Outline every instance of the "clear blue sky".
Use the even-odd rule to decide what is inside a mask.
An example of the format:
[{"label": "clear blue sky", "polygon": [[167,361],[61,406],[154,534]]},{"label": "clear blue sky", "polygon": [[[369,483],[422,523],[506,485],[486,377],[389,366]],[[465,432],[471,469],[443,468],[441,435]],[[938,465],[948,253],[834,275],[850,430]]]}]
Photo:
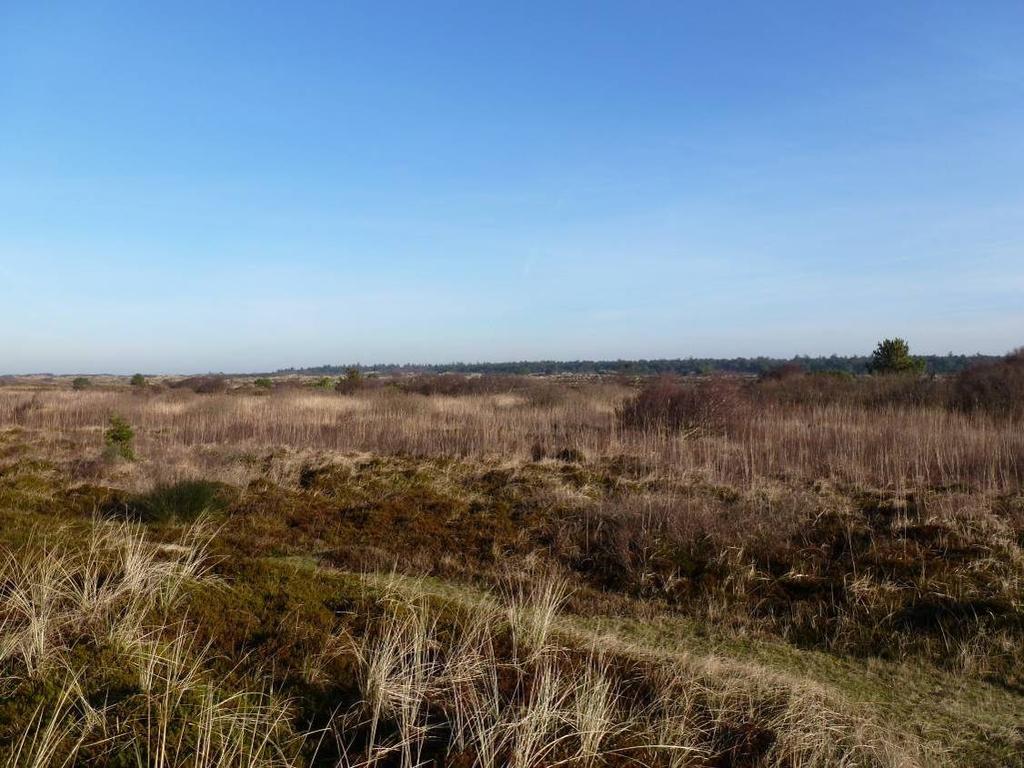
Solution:
[{"label": "clear blue sky", "polygon": [[1024,2],[1007,2],[360,2],[0,2],[0,372],[239,371],[336,362],[485,360],[867,353],[881,335],[904,335],[918,352],[1002,352],[1024,341]]}]

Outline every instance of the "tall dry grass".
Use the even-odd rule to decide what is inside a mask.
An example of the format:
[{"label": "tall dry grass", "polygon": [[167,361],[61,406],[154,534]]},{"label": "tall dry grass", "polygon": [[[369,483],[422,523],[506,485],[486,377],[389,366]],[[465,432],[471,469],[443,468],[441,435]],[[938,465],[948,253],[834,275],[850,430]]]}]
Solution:
[{"label": "tall dry grass", "polygon": [[[262,766],[268,768],[293,765],[288,706],[258,687],[221,692],[210,673],[206,649],[197,647],[189,624],[172,618],[181,611],[186,587],[207,578],[206,546],[211,533],[202,522],[188,529],[173,547],[148,542],[140,525],[95,520],[83,542],[70,531],[53,532],[5,554],[0,569],[0,674],[6,699],[38,703],[13,742],[0,745],[0,758],[9,766],[66,766],[90,763],[103,764],[114,755],[120,756],[116,764],[161,768]],[[134,679],[135,693],[116,695],[117,703],[95,703],[111,695],[104,689],[101,697],[87,687],[125,674]]]},{"label": "tall dry grass", "polygon": [[609,383],[566,388],[559,398],[539,403],[515,394],[429,396],[378,389],[352,395],[287,389],[265,397],[236,393],[201,395],[183,390],[142,394],[116,390],[83,392],[0,390],[0,428],[16,427],[31,431],[33,443],[44,453],[80,458],[83,451],[97,457],[102,451],[102,433],[112,413],[121,415],[136,429],[139,457],[166,468],[204,456],[214,465],[225,453],[265,452],[277,450],[394,453],[433,457],[458,457],[505,462],[561,453],[595,460],[626,455],[642,459],[653,473],[673,478],[699,478],[718,483],[749,485],[765,478],[836,481],[899,491],[919,487],[951,487],[1001,493],[1019,490],[1024,472],[1024,432],[1018,423],[924,406],[865,407],[852,404],[792,405],[761,403],[741,420],[714,434],[693,435],[653,424],[642,428],[623,428],[615,413],[632,391]]},{"label": "tall dry grass", "polygon": [[363,701],[357,710],[340,719],[342,730],[358,722],[370,732],[346,750],[346,766],[390,765],[411,768],[434,761],[482,768],[551,766],[646,765],[677,768],[713,765],[805,766],[916,766],[924,760],[911,740],[890,738],[826,692],[715,659],[639,659],[622,646],[574,650],[571,640],[555,631],[564,584],[538,581],[530,593],[509,592],[476,605],[457,620],[441,621],[439,610],[414,586],[395,578],[384,586],[380,610],[359,647]]}]

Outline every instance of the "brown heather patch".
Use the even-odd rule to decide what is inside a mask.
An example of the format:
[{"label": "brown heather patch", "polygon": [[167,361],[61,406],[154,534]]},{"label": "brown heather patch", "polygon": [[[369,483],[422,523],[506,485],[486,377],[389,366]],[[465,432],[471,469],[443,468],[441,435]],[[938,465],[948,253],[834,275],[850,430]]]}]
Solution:
[{"label": "brown heather patch", "polygon": [[191,481],[134,494],[81,486],[51,493],[47,508],[136,520],[188,522],[204,509],[220,512],[224,520],[217,546],[221,557],[306,557],[323,565],[356,571],[389,569],[496,585],[510,568],[538,567],[574,575],[580,590],[573,604],[585,613],[589,605],[638,610],[622,597],[652,602],[738,631],[771,634],[803,647],[895,659],[921,657],[953,669],[969,664],[980,676],[1018,687],[1024,626],[1021,601],[1024,560],[1015,527],[967,493],[936,492],[900,497],[823,485],[794,488],[778,482],[744,490],[706,484],[675,484],[664,480],[624,481],[597,467],[551,463],[501,468],[450,460],[355,457],[346,460],[305,464],[282,482],[271,481],[272,471],[239,489]]}]

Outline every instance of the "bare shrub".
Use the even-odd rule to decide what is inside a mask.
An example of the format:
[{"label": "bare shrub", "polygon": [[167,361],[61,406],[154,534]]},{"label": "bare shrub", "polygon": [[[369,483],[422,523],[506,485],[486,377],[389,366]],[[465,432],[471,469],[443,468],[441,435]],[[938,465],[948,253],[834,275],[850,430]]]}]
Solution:
[{"label": "bare shrub", "polygon": [[806,406],[841,405],[876,409],[896,407],[941,407],[946,402],[948,386],[944,380],[933,377],[922,377],[915,374],[898,374],[881,377],[858,377],[841,372],[807,373],[783,367],[761,377],[750,393],[759,402]]},{"label": "bare shrub", "polygon": [[227,391],[228,387],[227,380],[221,376],[206,375],[200,376],[190,377],[174,382],[170,386],[174,388],[188,389],[198,394],[218,394]]},{"label": "bare shrub", "polygon": [[566,387],[551,381],[534,377],[510,375],[497,375],[432,374],[414,376],[395,382],[395,386],[402,391],[429,396],[444,396],[449,397],[503,395],[512,394],[521,396],[532,405],[543,407],[551,407],[563,402],[566,395]]},{"label": "bare shrub", "polygon": [[519,391],[527,400],[530,405],[542,408],[553,408],[565,402],[567,398],[567,388],[552,381],[523,377],[523,387]]},{"label": "bare shrub", "polygon": [[345,375],[338,379],[334,386],[335,391],[344,394],[353,394],[366,386],[367,381],[358,368],[349,368]]},{"label": "bare shrub", "polygon": [[798,363],[792,362],[788,362],[776,367],[762,373],[758,378],[763,381],[783,381],[807,375],[806,369]]},{"label": "bare shrub", "polygon": [[973,366],[960,373],[956,378],[950,400],[951,406],[962,411],[982,411],[995,416],[1024,417],[1024,348],[1009,355],[1000,362]]},{"label": "bare shrub", "polygon": [[[696,599],[718,601],[730,595],[735,584],[726,584],[721,577],[730,575],[742,578],[744,571],[759,564],[788,562],[795,559],[799,532],[815,514],[814,499],[791,493],[752,493],[745,497],[721,498],[713,494],[680,496],[668,494],[608,499],[569,519],[574,526],[574,547],[559,554],[568,565],[602,588],[628,592],[639,596],[664,598],[697,609]],[[723,557],[742,551],[742,562],[724,561]]]},{"label": "bare shrub", "polygon": [[761,378],[753,391],[758,400],[768,403],[777,403],[783,405],[820,405],[846,403],[854,403],[857,399],[858,383],[855,377],[849,374],[837,372],[813,373],[785,373],[781,371],[777,374],[767,374]]},{"label": "bare shrub", "polygon": [[404,391],[429,396],[439,395],[448,396],[480,395],[511,392],[516,389],[515,377],[501,375],[487,376],[483,375],[471,376],[460,374],[436,374],[434,375],[418,375],[398,382],[398,387]]},{"label": "bare shrub", "polygon": [[646,386],[635,396],[623,404],[618,411],[619,423],[624,427],[643,430],[662,429],[692,433],[718,433],[734,430],[749,414],[749,404],[740,381],[726,377],[711,377],[692,383],[668,376],[657,378]]}]

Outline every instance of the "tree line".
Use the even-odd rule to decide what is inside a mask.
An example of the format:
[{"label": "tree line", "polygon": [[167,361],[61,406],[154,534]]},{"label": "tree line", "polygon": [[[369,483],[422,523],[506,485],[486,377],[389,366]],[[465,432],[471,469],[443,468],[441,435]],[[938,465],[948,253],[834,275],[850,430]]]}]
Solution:
[{"label": "tree line", "polygon": [[[871,372],[874,356],[831,356],[798,356],[791,358],[768,357],[643,359],[635,360],[514,361],[490,363],[403,364],[380,364],[376,365],[346,364],[280,369],[275,373],[332,376],[341,375],[353,370],[386,374],[438,373],[545,375],[567,374],[572,375],[603,374],[638,375],[658,375],[662,374],[693,375],[720,373],[760,375],[788,365],[796,365],[808,372],[833,372],[857,375]],[[991,363],[1000,360],[1002,356],[977,354],[969,355],[951,353],[946,355],[920,355],[915,358],[923,363],[926,372],[939,375],[954,374],[980,363]]]}]

